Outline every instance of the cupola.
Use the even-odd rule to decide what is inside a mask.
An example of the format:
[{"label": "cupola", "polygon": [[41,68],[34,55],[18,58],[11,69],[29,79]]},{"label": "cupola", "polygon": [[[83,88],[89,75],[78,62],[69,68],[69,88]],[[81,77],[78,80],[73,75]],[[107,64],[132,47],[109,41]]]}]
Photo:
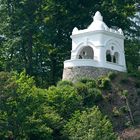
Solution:
[{"label": "cupola", "polygon": [[111,28],[110,28],[104,23],[103,18],[100,12],[98,10],[93,17],[93,22],[86,28],[88,29],[80,30],[76,27],[73,29],[71,37],[72,41],[71,59],[64,62],[63,80],[64,79],[71,79],[70,76],[74,78],[77,74],[79,78],[80,77],[95,77],[94,73],[98,73],[96,77],[97,77],[109,71],[115,71],[126,72],[126,67],[124,49],[124,37],[122,29],[115,30]]}]

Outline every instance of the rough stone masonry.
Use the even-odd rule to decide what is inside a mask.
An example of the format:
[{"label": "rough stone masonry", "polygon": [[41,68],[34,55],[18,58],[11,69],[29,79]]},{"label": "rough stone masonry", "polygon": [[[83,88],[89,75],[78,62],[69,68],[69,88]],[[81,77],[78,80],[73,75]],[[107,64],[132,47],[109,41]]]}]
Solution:
[{"label": "rough stone masonry", "polygon": [[95,78],[95,79],[104,75],[106,75],[110,72],[117,72],[117,71],[104,68],[99,68],[88,66],[75,66],[77,67],[72,67],[64,68],[63,73],[63,80],[69,80],[75,82],[80,79],[83,78],[87,78],[91,79]]}]

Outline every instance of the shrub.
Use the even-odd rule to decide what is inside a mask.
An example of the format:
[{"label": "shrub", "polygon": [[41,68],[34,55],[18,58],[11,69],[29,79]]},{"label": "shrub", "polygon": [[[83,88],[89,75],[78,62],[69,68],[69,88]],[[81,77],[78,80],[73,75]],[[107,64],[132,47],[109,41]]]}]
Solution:
[{"label": "shrub", "polygon": [[106,77],[100,77],[97,81],[97,85],[99,88],[108,90],[112,88],[111,87],[110,79],[109,79]]},{"label": "shrub", "polygon": [[111,93],[108,93],[102,97],[106,100],[104,101],[106,101],[110,102],[112,99]]},{"label": "shrub", "polygon": [[[7,137],[7,139],[38,139],[42,139],[52,140],[53,138],[53,134],[52,125],[49,126],[49,123],[54,125],[54,123],[58,124],[61,119],[57,113],[51,109],[46,107],[44,98],[45,98],[44,91],[35,87],[33,78],[26,76],[25,72],[20,73],[22,74],[12,73],[14,74],[6,73],[0,73],[0,84],[1,82],[0,89],[0,94],[1,98],[0,107],[0,139],[3,139]],[[55,120],[53,117],[49,118],[50,114],[51,116],[55,116]]]},{"label": "shrub", "polygon": [[124,113],[128,113],[128,109],[127,106],[122,106],[120,109],[121,112]]},{"label": "shrub", "polygon": [[78,82],[83,83],[85,84],[87,88],[95,88],[96,87],[96,83],[94,79],[83,78]]},{"label": "shrub", "polygon": [[121,116],[121,113],[117,107],[113,107],[113,108],[112,112],[114,117],[116,117]]},{"label": "shrub", "polygon": [[125,127],[129,127],[128,128],[132,127],[132,122],[129,120],[125,122]]},{"label": "shrub", "polygon": [[108,120],[106,116],[103,116],[103,115],[100,111],[98,107],[94,107],[81,112],[80,111],[76,111],[73,116],[67,123],[64,127],[63,135],[65,136],[65,139],[74,140],[117,140],[116,134],[113,131],[112,125],[110,121]]},{"label": "shrub", "polygon": [[87,88],[96,88],[96,83],[93,79],[93,81],[88,81],[86,84]]},{"label": "shrub", "polygon": [[84,104],[91,105],[95,105],[96,102],[97,104],[97,102],[102,100],[102,94],[100,90],[96,88],[89,88],[88,90],[88,94],[85,98],[84,102],[86,103]]},{"label": "shrub", "polygon": [[128,95],[128,90],[123,90],[121,94],[123,97],[127,97]]},{"label": "shrub", "polygon": [[58,82],[57,85],[58,87],[63,86],[70,85],[68,86],[73,86],[73,83],[70,81],[64,80],[62,80]]},{"label": "shrub", "polygon": [[78,93],[75,88],[67,85],[67,86],[56,87],[54,86],[50,87],[47,92],[47,104],[55,109],[61,116],[65,118],[69,118],[73,112],[81,107],[82,102],[82,98]]},{"label": "shrub", "polygon": [[77,82],[76,84],[75,82],[75,87],[77,91],[79,94],[80,95],[84,98],[87,94],[88,96],[88,90],[87,86],[83,83],[81,82]]},{"label": "shrub", "polygon": [[86,78],[82,78],[78,81],[85,84],[89,82],[93,82],[95,80],[93,79]]},{"label": "shrub", "polygon": [[92,105],[96,105],[94,104],[102,99],[102,95],[100,90],[96,88],[94,88],[90,85],[95,84],[93,81],[93,84],[91,80],[90,83],[88,80],[88,82],[84,84],[84,83],[79,82],[75,84],[75,88],[76,88],[78,93],[79,93],[80,96],[81,94],[83,101],[84,105],[88,105],[88,106]]},{"label": "shrub", "polygon": [[116,78],[117,74],[113,72],[109,72],[108,77],[110,80],[114,80]]}]

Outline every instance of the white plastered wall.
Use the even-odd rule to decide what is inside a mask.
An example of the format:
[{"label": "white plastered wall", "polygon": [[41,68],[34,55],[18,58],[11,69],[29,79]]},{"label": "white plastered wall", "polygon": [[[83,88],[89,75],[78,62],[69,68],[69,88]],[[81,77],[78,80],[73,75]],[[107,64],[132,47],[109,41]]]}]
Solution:
[{"label": "white plastered wall", "polygon": [[[94,19],[90,26],[87,29],[81,30],[76,29],[78,28],[74,28],[71,36],[72,42],[71,59],[69,60],[64,62],[64,69],[65,67],[78,66],[89,66],[107,68],[112,69],[120,71],[126,71],[125,55],[124,50],[124,37],[123,33],[121,29],[117,30],[112,29],[107,27],[107,25],[103,22],[103,18],[100,13],[100,12],[97,11],[93,19]],[[92,48],[94,52],[94,59],[89,60],[83,59],[79,60],[79,57],[78,57],[82,49],[87,46],[88,46]],[[112,57],[116,51],[119,55],[119,61],[116,63],[110,62],[110,63],[106,61],[106,51],[109,50],[110,50]],[[98,24],[98,29],[97,27]],[[113,45],[113,50],[112,48]],[[89,51],[88,49],[87,52]]]}]

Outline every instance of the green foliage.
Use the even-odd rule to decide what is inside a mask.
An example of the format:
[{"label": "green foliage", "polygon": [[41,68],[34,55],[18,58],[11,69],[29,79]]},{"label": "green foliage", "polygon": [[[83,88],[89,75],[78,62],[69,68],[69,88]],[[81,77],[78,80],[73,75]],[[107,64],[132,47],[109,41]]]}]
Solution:
[{"label": "green foliage", "polygon": [[128,95],[128,91],[127,90],[123,90],[121,95],[124,97],[127,97]]},{"label": "green foliage", "polygon": [[95,85],[95,81],[90,81],[90,80],[85,83],[78,82],[78,83],[74,85],[70,82],[66,81],[59,82],[57,86],[51,86],[48,90],[44,89],[40,89],[36,87],[33,78],[26,75],[25,71],[20,74],[14,73],[9,73],[1,72],[0,75],[1,88],[0,95],[1,100],[0,107],[0,138],[4,139],[8,138],[21,139],[38,139],[42,140],[60,139],[62,138],[62,129],[66,123],[66,120],[70,119],[74,112],[78,110],[84,110],[85,107],[90,107],[95,105],[98,101],[102,99],[101,91],[92,86]]},{"label": "green foliage", "polygon": [[128,72],[128,76],[138,78],[138,80],[140,76],[140,72],[136,70],[137,71],[133,71],[129,73]]},{"label": "green foliage", "polygon": [[[69,58],[70,54],[71,44],[70,35],[73,28],[77,26],[80,30],[86,27],[91,23],[93,14],[98,10],[103,14],[104,20],[109,27],[111,26],[115,27],[117,26],[123,29],[127,33],[131,35],[131,36],[137,34],[138,37],[138,28],[136,28],[136,23],[132,23],[136,32],[132,32],[130,29],[132,21],[129,19],[134,15],[136,11],[135,0],[128,1],[106,0],[102,0],[98,1],[92,0],[81,1],[75,0],[68,1],[60,0],[62,1],[50,0],[40,0],[32,1],[27,0],[13,1],[1,0],[0,3],[0,21],[0,70],[10,71],[15,70],[21,72],[24,68],[28,74],[35,77],[36,82],[38,86],[47,88],[49,85],[56,84],[62,75],[63,61]],[[133,41],[126,44],[126,49],[128,64],[132,64],[132,67],[137,68],[139,61],[138,51],[139,53],[138,41],[136,42],[133,38]],[[133,56],[134,59],[132,59],[132,54]]]},{"label": "green foliage", "polygon": [[125,44],[126,48],[125,46],[126,54],[126,61],[127,59],[126,63],[127,61],[128,72],[131,73],[136,73],[137,70],[139,65],[140,65],[140,59],[139,50],[140,52],[139,44],[139,40],[135,38],[131,40],[126,40]]},{"label": "green foliage", "polygon": [[128,109],[127,106],[122,106],[120,109],[121,112],[124,113],[128,113]]},{"label": "green foliage", "polygon": [[96,88],[96,82],[92,80],[92,81],[87,82],[86,84],[87,88]]},{"label": "green foliage", "polygon": [[1,98],[0,107],[0,138],[4,139],[5,138],[10,139],[8,138],[13,137],[15,139],[34,139],[35,137],[38,139],[47,139],[49,140],[53,139],[52,132],[53,134],[53,128],[57,125],[58,125],[61,120],[60,116],[53,110],[45,104],[45,91],[40,89],[37,89],[34,84],[34,80],[31,78],[25,75],[25,72],[22,72],[20,75],[16,74],[10,75],[12,74],[1,72],[0,75],[0,83],[2,83],[0,94],[0,100]]},{"label": "green foliage", "polygon": [[82,82],[78,82],[75,84],[75,88],[76,88],[78,93],[79,93],[80,96],[81,94],[83,101],[83,105],[86,106],[92,106],[96,104],[96,103],[102,99],[102,95],[100,90],[96,88],[95,87],[95,81],[93,80],[87,80],[87,78],[85,82],[84,80],[82,84]]},{"label": "green foliage", "polygon": [[[95,80],[87,79],[81,80],[81,82],[73,83],[69,81],[59,81],[57,86],[52,86],[47,89],[40,89],[35,86],[35,82],[33,78],[28,76],[25,71],[19,74],[15,73],[0,72],[0,101],[0,139],[8,139],[12,138],[17,139],[38,139],[42,140],[63,139],[69,139],[76,140],[80,139],[89,140],[101,140],[99,139],[108,140],[117,139],[116,135],[113,131],[111,123],[100,111],[98,107],[94,107],[101,101],[100,108],[105,113],[109,114],[113,122],[113,126],[116,128],[119,124],[119,129],[124,127],[128,127],[132,126],[133,118],[135,123],[139,124],[139,111],[134,111],[133,115],[131,110],[132,104],[129,100],[130,95],[128,90],[124,90],[123,86],[118,88],[114,88],[116,81],[114,85],[112,83],[112,90],[108,91],[105,83],[106,79],[110,81],[112,78],[108,75],[109,76],[98,79],[103,82],[101,88]],[[130,79],[131,84],[135,88],[136,82]],[[126,75],[123,76],[119,75],[116,79],[120,77],[124,79]],[[119,117],[120,118],[119,123],[115,120]],[[138,92],[140,88],[136,88],[136,92]],[[139,107],[139,103],[138,101],[136,107]],[[121,120],[127,116],[127,119]],[[120,96],[116,93],[120,92]],[[137,78],[136,81],[139,81]],[[121,83],[117,83],[118,85]],[[137,98],[140,96],[136,96]],[[113,97],[117,97],[116,99]],[[122,124],[120,125],[120,121]]]},{"label": "green foliage", "polygon": [[82,78],[78,81],[85,84],[89,82],[94,82],[94,79],[86,78]]},{"label": "green foliage", "polygon": [[84,99],[85,95],[86,97],[88,93],[88,89],[86,85],[86,84],[80,82],[76,82],[78,83],[74,83],[76,84],[74,85],[79,95],[81,95]]},{"label": "green foliage", "polygon": [[112,96],[112,93],[107,93],[107,94],[103,96],[104,100],[108,102],[110,102],[112,98],[111,94]]},{"label": "green foliage", "polygon": [[92,106],[96,104],[98,102],[102,100],[102,94],[100,90],[96,88],[89,88],[88,90],[88,94],[87,95],[84,99],[85,106],[86,105],[91,106],[92,104]]},{"label": "green foliage", "polygon": [[97,85],[99,88],[108,90],[111,89],[111,85],[110,80],[108,77],[99,77],[101,78],[97,79]]},{"label": "green foliage", "polygon": [[95,88],[96,87],[96,83],[94,79],[83,78],[79,80],[79,82],[83,83],[89,88]]},{"label": "green foliage", "polygon": [[132,123],[129,119],[129,121],[126,121],[125,126],[128,128],[132,127]]},{"label": "green foliage", "polygon": [[121,111],[116,107],[113,107],[112,112],[114,117],[118,117],[122,115]]},{"label": "green foliage", "polygon": [[51,140],[55,138],[56,137],[54,131],[59,130],[62,126],[63,122],[62,124],[62,118],[60,118],[60,117],[50,106],[49,108],[46,104],[44,105],[43,105],[35,110],[34,115],[28,117],[28,119],[26,123],[27,128],[26,129],[27,133],[29,138],[33,140],[36,139],[44,140],[48,139],[46,140]]},{"label": "green foliage", "polygon": [[116,78],[117,74],[114,72],[109,72],[108,77],[110,80],[114,80]]},{"label": "green foliage", "polygon": [[69,118],[74,111],[80,108],[81,108],[82,103],[82,99],[80,95],[79,96],[75,88],[68,85],[65,86],[55,87],[53,86],[48,89],[47,94],[47,101],[48,105],[53,107],[61,116],[65,118]]},{"label": "green foliage", "polygon": [[68,139],[73,140],[108,140],[116,140],[117,138],[114,132],[110,121],[104,116],[103,115],[100,111],[98,107],[93,107],[95,108],[87,109],[86,111],[82,111],[82,112],[77,111],[64,127],[64,132],[65,137],[68,137]]},{"label": "green foliage", "polygon": [[58,87],[63,86],[68,86],[66,85],[73,86],[73,83],[70,81],[64,80],[62,80],[58,82],[57,85]]}]

